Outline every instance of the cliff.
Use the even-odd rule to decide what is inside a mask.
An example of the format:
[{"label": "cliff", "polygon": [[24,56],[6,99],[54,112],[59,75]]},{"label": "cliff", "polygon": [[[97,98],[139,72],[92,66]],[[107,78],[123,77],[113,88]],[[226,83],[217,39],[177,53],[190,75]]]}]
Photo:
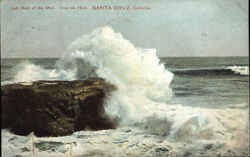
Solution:
[{"label": "cliff", "polygon": [[87,80],[65,81],[42,81],[19,83],[5,85],[1,87],[2,106],[2,128],[8,128],[14,133],[20,135],[27,135],[33,131],[36,136],[60,136],[72,134],[73,132],[83,130],[91,130],[112,129],[116,127],[117,119],[108,117],[105,113],[104,108],[105,101],[109,98],[109,94],[116,88],[112,85],[99,78],[93,78]]}]

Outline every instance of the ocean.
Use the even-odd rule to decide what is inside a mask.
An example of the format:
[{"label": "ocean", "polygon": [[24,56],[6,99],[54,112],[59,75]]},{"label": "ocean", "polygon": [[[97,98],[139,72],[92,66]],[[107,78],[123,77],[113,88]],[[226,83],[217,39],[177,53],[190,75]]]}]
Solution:
[{"label": "ocean", "polygon": [[[161,57],[160,62],[164,64],[166,69],[174,73],[174,76],[170,86],[173,90],[174,95],[168,103],[179,104],[201,107],[211,107],[220,108],[227,105],[237,104],[248,103],[249,91],[249,72],[248,68],[249,66],[248,57]],[[56,64],[59,58],[8,58],[10,59],[4,58],[1,61],[1,82],[4,83],[9,81],[13,81],[15,74],[18,70],[20,65],[27,62],[35,64],[40,66],[46,69],[54,69]]]},{"label": "ocean", "polygon": [[122,156],[126,157],[157,156],[249,156],[249,150],[249,74],[249,68],[248,57],[158,57],[155,49],[144,49],[135,47],[129,40],[124,39],[120,33],[115,33],[111,27],[101,27],[77,40],[72,43],[60,58],[33,58],[1,59],[1,85],[17,82],[23,82],[41,80],[81,80],[93,77],[101,77],[118,88],[116,89],[105,102],[105,112],[108,116],[120,118],[118,129],[94,131],[80,131],[67,136],[57,137],[37,137],[32,133],[27,136],[15,135],[6,129],[2,129],[2,156],[65,156],[69,157],[92,156]]}]

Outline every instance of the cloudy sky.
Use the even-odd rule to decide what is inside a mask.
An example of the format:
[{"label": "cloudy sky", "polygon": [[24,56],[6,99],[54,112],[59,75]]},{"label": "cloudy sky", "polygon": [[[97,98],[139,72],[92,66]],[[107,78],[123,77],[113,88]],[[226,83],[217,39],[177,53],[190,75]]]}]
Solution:
[{"label": "cloudy sky", "polygon": [[[106,25],[110,26],[117,32],[122,33],[124,37],[132,42],[136,47],[149,48],[156,48],[158,56],[248,56],[248,0],[143,0],[109,0],[105,1],[101,0],[76,0],[72,1],[60,0],[1,0],[1,57],[60,57],[65,51],[70,43],[82,36],[89,33],[99,27]],[[92,6],[111,6],[150,7],[150,10],[133,10],[126,11],[104,10],[93,10]],[[87,7],[87,10],[61,10],[60,7],[75,7],[80,6]],[[50,6],[56,8],[53,10],[33,10],[31,8],[41,6],[42,7]],[[19,10],[21,6],[30,7],[30,10]],[[18,10],[10,10],[14,8],[18,6]]]}]

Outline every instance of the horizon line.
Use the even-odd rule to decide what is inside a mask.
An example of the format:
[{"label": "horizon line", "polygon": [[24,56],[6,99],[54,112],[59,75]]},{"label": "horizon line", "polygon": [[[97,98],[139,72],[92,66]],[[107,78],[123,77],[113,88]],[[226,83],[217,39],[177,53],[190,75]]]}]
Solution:
[{"label": "horizon line", "polygon": [[[196,57],[198,58],[201,57],[199,58],[204,57],[208,57],[206,58],[211,57],[249,57],[249,55],[247,56],[157,56],[160,58],[179,58],[177,57],[182,58],[189,58],[194,57],[192,58]],[[53,59],[58,58],[62,58],[60,57],[1,57],[1,59],[32,59],[47,58],[52,58],[50,59],[55,58]]]}]

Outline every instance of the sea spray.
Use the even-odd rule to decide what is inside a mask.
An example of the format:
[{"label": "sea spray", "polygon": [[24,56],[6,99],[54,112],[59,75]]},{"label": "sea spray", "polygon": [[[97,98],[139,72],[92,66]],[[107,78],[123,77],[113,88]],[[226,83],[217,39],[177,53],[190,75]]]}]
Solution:
[{"label": "sea spray", "polygon": [[137,48],[127,40],[124,39],[120,33],[116,33],[109,27],[105,26],[97,29],[89,35],[85,35],[71,44],[65,54],[57,63],[54,69],[44,69],[41,67],[27,62],[20,65],[21,70],[17,70],[14,82],[41,80],[68,80],[85,79],[91,77],[101,77],[118,87],[117,92],[113,93],[112,98],[107,102],[106,113],[112,116],[118,116],[121,120],[122,124],[133,124],[145,120],[146,117],[153,116],[159,114],[159,110],[154,102],[167,102],[172,96],[172,91],[169,87],[173,74],[164,68],[164,65],[160,63],[159,58],[157,57],[155,49],[147,49]]},{"label": "sea spray", "polygon": [[[67,80],[84,79],[90,77],[101,77],[118,87],[117,91],[113,93],[111,98],[106,103],[106,113],[112,116],[118,116],[121,120],[121,126],[126,126],[134,124],[146,123],[150,122],[149,118],[159,119],[159,123],[153,122],[158,125],[170,125],[162,135],[167,135],[166,140],[176,142],[186,142],[190,144],[191,139],[193,148],[202,147],[201,143],[212,143],[215,149],[223,144],[231,149],[237,148],[242,149],[248,149],[249,143],[246,142],[249,138],[248,108],[244,109],[238,108],[240,105],[234,105],[234,109],[220,108],[222,109],[210,109],[189,107],[181,105],[171,105],[171,100],[172,92],[169,86],[173,77],[172,73],[165,69],[163,65],[159,63],[159,60],[154,49],[145,49],[137,48],[127,40],[123,39],[122,35],[114,32],[111,28],[107,27],[99,28],[89,35],[84,36],[70,45],[66,53],[57,63],[55,69],[47,69],[28,63],[22,66],[22,70],[18,71],[14,81],[29,81],[45,79],[50,80]],[[155,124],[150,124],[151,128]],[[152,133],[152,130],[148,132]]]},{"label": "sea spray", "polygon": [[66,71],[62,69],[44,69],[43,67],[39,66],[27,61],[24,61],[12,69],[14,71],[15,75],[12,81],[10,81],[10,83],[17,82],[24,82],[40,80],[74,80],[75,78],[75,74],[74,70],[70,71]]},{"label": "sea spray", "polygon": [[96,30],[88,36],[87,34],[70,45],[64,57],[58,62],[57,67],[63,68],[65,70],[70,71],[75,69],[77,79],[82,79],[95,76],[104,78],[111,83],[116,85],[118,88],[117,92],[113,94],[112,99],[108,102],[106,110],[108,114],[120,117],[123,123],[134,123],[143,120],[147,117],[157,113],[158,111],[157,107],[152,105],[152,101],[165,102],[171,98],[172,92],[169,86],[174,74],[165,69],[164,70],[164,65],[159,63],[159,59],[156,55],[156,50],[152,49],[145,49],[137,48],[131,43],[123,38],[121,34],[115,32],[109,27],[103,27]]}]

